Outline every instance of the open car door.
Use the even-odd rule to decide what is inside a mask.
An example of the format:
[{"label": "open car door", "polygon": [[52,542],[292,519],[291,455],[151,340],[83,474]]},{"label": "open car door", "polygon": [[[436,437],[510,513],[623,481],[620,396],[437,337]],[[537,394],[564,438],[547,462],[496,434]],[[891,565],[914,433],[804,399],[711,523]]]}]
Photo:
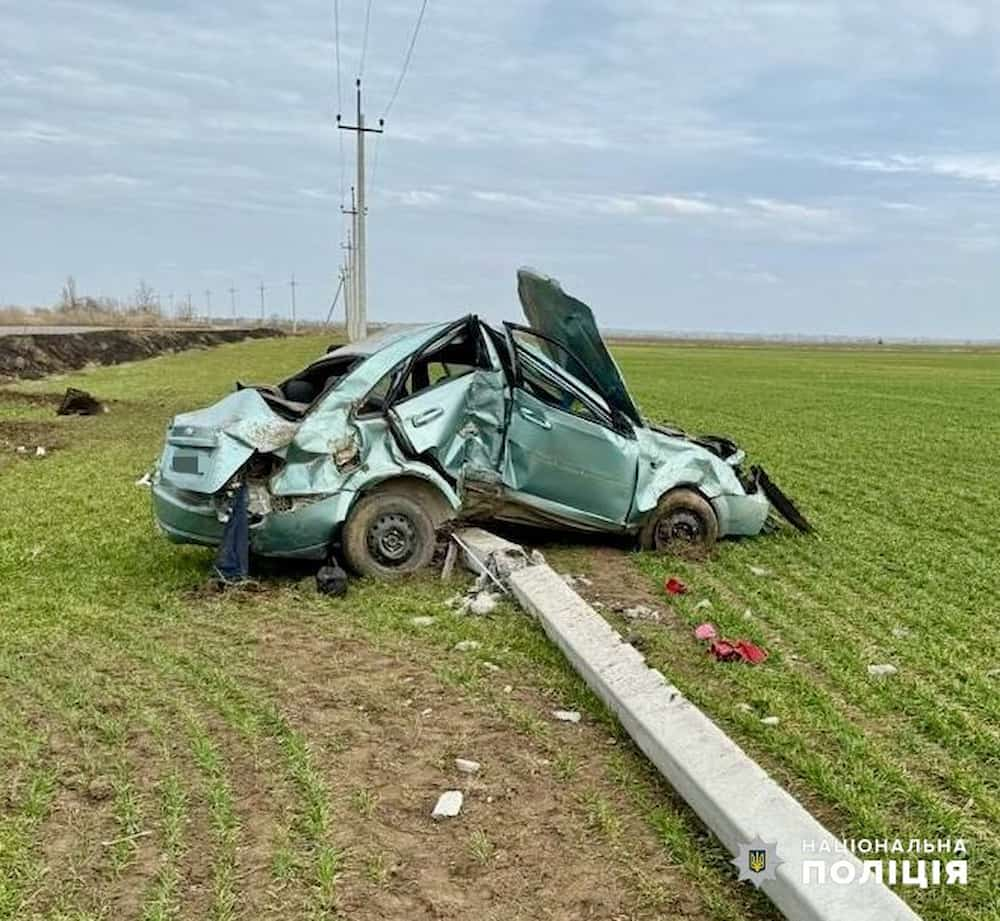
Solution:
[{"label": "open car door", "polygon": [[510,498],[539,507],[559,517],[598,528],[623,526],[628,517],[634,497],[638,459],[637,441],[630,423],[583,380],[589,376],[580,361],[559,343],[524,327],[504,324],[513,363],[512,403],[505,445],[503,479]]},{"label": "open car door", "polygon": [[588,305],[564,292],[558,281],[522,267],[518,272],[518,293],[524,314],[531,328],[544,336],[561,344],[587,369],[592,386],[610,407],[617,410],[637,425],[642,425],[641,416],[627,389],[622,374],[603,341],[593,314]]}]

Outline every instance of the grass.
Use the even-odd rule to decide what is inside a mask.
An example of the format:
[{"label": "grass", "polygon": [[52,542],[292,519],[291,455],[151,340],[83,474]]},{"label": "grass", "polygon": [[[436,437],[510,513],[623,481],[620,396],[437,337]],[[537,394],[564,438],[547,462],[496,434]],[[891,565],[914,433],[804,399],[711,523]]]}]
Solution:
[{"label": "grass", "polygon": [[[441,607],[454,588],[427,577],[398,587],[354,582],[347,600],[329,601],[286,577],[261,596],[214,598],[200,592],[209,559],[204,551],[167,545],[150,527],[147,492],[132,485],[156,457],[165,423],[174,412],[211,402],[238,377],[272,381],[322,351],[326,341],[317,337],[234,345],[22,385],[18,390],[55,393],[72,382],[111,402],[108,416],[58,420],[44,407],[0,396],[0,423],[31,424],[35,442],[61,446],[44,458],[0,456],[0,604],[5,628],[0,660],[0,766],[8,795],[0,804],[0,919],[108,916],[116,906],[113,881],[137,888],[135,917],[332,917],[359,886],[389,887],[388,847],[373,839],[356,855],[348,824],[379,825],[390,808],[362,777],[335,773],[352,745],[341,729],[329,735],[300,717],[288,674],[261,671],[260,635],[304,626],[317,634],[355,635],[393,656],[428,662],[437,678],[547,753],[554,782],[573,791],[580,832],[613,844],[616,859],[640,865],[623,822],[638,820],[710,918],[774,917],[766,901],[735,882],[726,855],[660,781],[535,626],[505,605],[493,618],[459,618]],[[964,838],[970,849],[969,886],[899,891],[928,921],[983,921],[1000,915],[1000,681],[992,638],[1000,630],[997,474],[999,354],[938,350],[838,350],[631,345],[615,352],[647,415],[734,436],[802,506],[817,526],[816,536],[784,534],[723,544],[713,559],[700,565],[636,553],[629,562],[654,593],[669,574],[687,580],[692,593],[672,601],[670,625],[639,625],[647,657],[843,837]],[[110,778],[105,841],[92,882],[54,881],[48,848],[59,827],[58,793],[77,774]],[[757,669],[714,664],[689,634],[703,619],[765,645],[772,657]],[[577,708],[614,743],[581,753],[519,689],[535,687],[549,708]],[[249,867],[238,863],[255,830],[245,799],[263,789],[270,845]],[[500,840],[483,827],[461,838],[465,855],[489,874]],[[549,557],[578,573],[595,565],[586,549],[551,547]],[[645,876],[638,897],[656,912],[671,884]],[[189,887],[192,860],[206,867],[204,904]],[[899,673],[881,681],[868,677],[868,664],[896,664]],[[412,627],[416,614],[438,618],[432,630]],[[466,638],[482,643],[474,652],[452,652]],[[154,872],[141,871],[151,849]]]}]

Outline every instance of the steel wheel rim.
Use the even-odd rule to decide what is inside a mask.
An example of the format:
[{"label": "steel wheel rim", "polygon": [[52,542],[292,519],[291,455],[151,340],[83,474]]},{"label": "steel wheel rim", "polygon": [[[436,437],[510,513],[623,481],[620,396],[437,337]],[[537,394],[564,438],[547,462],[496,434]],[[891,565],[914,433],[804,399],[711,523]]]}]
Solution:
[{"label": "steel wheel rim", "polygon": [[371,525],[366,536],[366,541],[369,552],[376,561],[383,565],[393,567],[402,566],[413,557],[417,549],[417,530],[413,522],[408,516],[398,513],[385,513],[377,518]]},{"label": "steel wheel rim", "polygon": [[706,527],[701,517],[692,511],[685,509],[680,509],[661,519],[657,524],[655,534],[655,543],[658,549],[676,542],[692,545],[702,543],[706,536]]}]

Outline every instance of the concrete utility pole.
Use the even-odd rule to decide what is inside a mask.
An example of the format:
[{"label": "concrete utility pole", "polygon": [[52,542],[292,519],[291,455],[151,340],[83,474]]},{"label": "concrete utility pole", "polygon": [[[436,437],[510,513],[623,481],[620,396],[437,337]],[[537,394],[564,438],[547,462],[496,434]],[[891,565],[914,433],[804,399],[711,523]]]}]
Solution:
[{"label": "concrete utility pole", "polygon": [[351,192],[351,209],[341,208],[343,214],[351,215],[351,224],[347,231],[347,242],[344,248],[346,252],[346,275],[348,286],[346,294],[345,329],[348,341],[352,342],[364,337],[363,333],[359,336],[357,306],[358,302],[357,293],[357,252],[354,243],[358,212],[355,203],[355,189],[352,185]]},{"label": "concrete utility pole", "polygon": [[210,289],[205,291],[206,309],[206,324],[211,325],[212,314],[211,297],[211,293]]},{"label": "concrete utility pole", "polygon": [[[355,131],[357,139],[357,193],[354,243],[356,251],[355,261],[356,265],[355,277],[356,299],[355,312],[357,319],[355,328],[360,339],[367,335],[367,281],[366,258],[366,200],[365,177],[365,134],[370,133],[383,134],[383,119],[379,119],[379,128],[366,128],[362,106],[361,78],[356,79],[357,103],[357,122],[354,126],[341,124],[341,115],[337,116],[338,125],[341,129]],[[348,326],[348,336],[351,341],[351,324],[349,319]]]},{"label": "concrete utility pole", "polygon": [[292,330],[293,334],[297,332],[296,297],[296,291],[297,283],[293,272],[290,282],[291,294],[291,310]]},{"label": "concrete utility pole", "polygon": [[259,286],[260,298],[260,317],[261,321],[265,321],[265,286],[262,280]]},{"label": "concrete utility pole", "polygon": [[346,274],[344,269],[342,268],[339,274],[339,281],[338,286],[327,315],[325,326],[329,327],[333,314],[342,292],[344,291]]}]

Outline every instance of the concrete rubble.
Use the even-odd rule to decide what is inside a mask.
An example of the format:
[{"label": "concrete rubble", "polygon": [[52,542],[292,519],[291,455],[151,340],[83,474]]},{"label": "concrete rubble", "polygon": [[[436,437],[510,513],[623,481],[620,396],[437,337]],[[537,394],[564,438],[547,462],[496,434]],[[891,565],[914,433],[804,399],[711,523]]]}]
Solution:
[{"label": "concrete rubble", "polygon": [[462,792],[457,790],[449,790],[440,795],[432,812],[432,818],[437,819],[458,817],[462,809],[464,800],[464,796]]},{"label": "concrete rubble", "polygon": [[555,719],[563,722],[578,723],[581,721],[581,715],[578,711],[562,710],[552,711],[552,715]]}]

